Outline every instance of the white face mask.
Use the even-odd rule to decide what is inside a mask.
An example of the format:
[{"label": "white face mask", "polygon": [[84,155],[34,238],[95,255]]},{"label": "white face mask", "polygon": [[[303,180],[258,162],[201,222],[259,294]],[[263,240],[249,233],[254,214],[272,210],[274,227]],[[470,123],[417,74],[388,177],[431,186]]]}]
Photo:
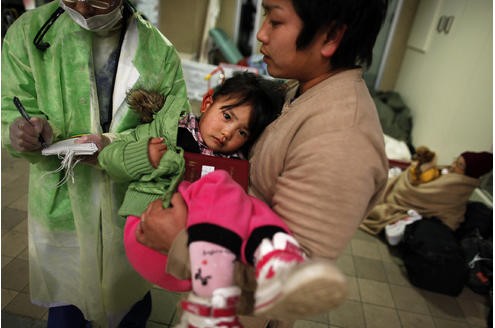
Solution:
[{"label": "white face mask", "polygon": [[120,4],[110,12],[105,14],[97,15],[86,18],[79,12],[69,7],[61,0],[60,3],[61,6],[78,25],[87,30],[96,32],[99,31],[106,31],[111,29],[117,25],[121,21],[123,16],[122,13],[123,8],[122,4]]}]

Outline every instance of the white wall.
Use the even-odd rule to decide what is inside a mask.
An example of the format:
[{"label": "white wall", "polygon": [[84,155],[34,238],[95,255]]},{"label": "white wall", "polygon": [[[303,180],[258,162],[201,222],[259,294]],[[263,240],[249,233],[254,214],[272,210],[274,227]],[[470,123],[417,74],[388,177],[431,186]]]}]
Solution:
[{"label": "white wall", "polygon": [[443,0],[440,15],[454,15],[455,18],[449,34],[433,32],[430,44],[425,53],[410,48],[406,50],[395,87],[411,110],[413,117],[413,126],[412,141],[415,146],[427,145],[438,154],[440,164],[449,164],[452,159],[465,150],[479,151],[484,150],[492,151],[493,133],[493,52],[492,48],[493,38],[493,4],[491,0]]},{"label": "white wall", "polygon": [[[199,54],[203,35],[204,24],[205,24],[209,1],[201,0],[162,1],[159,1],[159,8],[158,27],[163,34],[171,41],[180,53],[188,57],[199,58]],[[217,27],[222,28],[228,36],[234,39],[236,34],[234,30],[237,23],[236,13],[238,5],[238,1],[228,0],[220,0],[220,11],[217,22]],[[147,0],[139,0],[145,2]]]}]

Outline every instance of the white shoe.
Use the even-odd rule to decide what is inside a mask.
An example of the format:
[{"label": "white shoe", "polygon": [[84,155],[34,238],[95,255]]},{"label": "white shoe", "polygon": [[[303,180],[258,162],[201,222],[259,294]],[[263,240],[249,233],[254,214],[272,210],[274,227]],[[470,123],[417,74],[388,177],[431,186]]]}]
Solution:
[{"label": "white shoe", "polygon": [[258,248],[255,255],[256,261],[256,269],[257,289],[255,293],[255,315],[281,320],[295,320],[325,312],[339,305],[345,300],[347,293],[347,282],[345,277],[341,272],[331,261],[322,259],[314,260],[307,259],[296,240],[292,237],[284,233],[276,233],[272,240],[264,239]]},{"label": "white shoe", "polygon": [[220,288],[215,290],[211,299],[200,297],[195,295],[191,292],[188,296],[187,300],[181,302],[181,306],[183,310],[181,321],[175,328],[243,328],[240,323],[236,314],[236,307],[239,301],[240,291],[239,287],[234,287]]}]

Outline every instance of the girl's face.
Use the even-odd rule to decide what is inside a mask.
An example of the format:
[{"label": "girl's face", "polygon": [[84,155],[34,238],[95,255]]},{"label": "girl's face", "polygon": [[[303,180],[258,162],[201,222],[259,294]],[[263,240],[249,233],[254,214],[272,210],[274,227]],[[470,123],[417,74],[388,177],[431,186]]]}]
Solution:
[{"label": "girl's face", "polygon": [[274,77],[290,79],[296,79],[303,85],[321,77],[329,71],[329,59],[323,56],[321,51],[326,39],[326,34],[320,32],[308,46],[303,49],[296,49],[296,41],[303,26],[303,22],[296,13],[290,0],[263,0],[263,7],[265,11],[265,19],[257,34],[257,38],[261,43],[260,51],[264,56],[263,60],[267,65],[268,72]]},{"label": "girl's face", "polygon": [[201,118],[199,124],[199,130],[204,141],[207,147],[216,152],[227,154],[237,151],[249,140],[249,132],[248,127],[252,109],[250,105],[245,104],[237,107],[231,107],[229,106],[236,103],[238,99],[232,99],[222,96],[213,101],[211,97],[209,97],[203,101]]},{"label": "girl's face", "polygon": [[453,161],[449,168],[449,170],[451,173],[464,174],[466,166],[464,158],[461,156],[459,156]]}]

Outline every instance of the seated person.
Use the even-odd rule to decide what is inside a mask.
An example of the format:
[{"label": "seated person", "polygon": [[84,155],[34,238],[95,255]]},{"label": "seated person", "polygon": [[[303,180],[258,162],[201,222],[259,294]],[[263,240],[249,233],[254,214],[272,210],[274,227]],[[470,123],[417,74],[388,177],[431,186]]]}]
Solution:
[{"label": "seated person", "polygon": [[411,183],[415,185],[421,183],[429,182],[437,178],[442,174],[447,173],[451,173],[464,174],[473,178],[477,178],[489,172],[492,168],[492,154],[487,152],[472,152],[466,151],[459,155],[449,167],[441,167],[437,166],[437,158],[436,153],[432,151],[427,147],[422,146],[417,148],[415,153],[412,158],[412,163],[409,169]]},{"label": "seated person", "polygon": [[433,166],[427,169],[439,171],[435,174],[431,174],[430,178],[437,175],[434,179],[424,179],[419,183],[411,172],[418,163],[414,163],[399,175],[389,180],[384,193],[380,201],[372,210],[359,227],[371,234],[378,234],[388,225],[409,217],[408,211],[413,210],[424,218],[437,217],[450,228],[455,231],[463,221],[467,203],[472,193],[479,185],[481,176],[491,171],[493,167],[493,155],[488,152],[475,152],[467,151],[460,154],[450,166],[444,168]]},{"label": "seated person", "polygon": [[486,152],[474,152],[466,151],[461,154],[451,165],[448,172],[462,174],[477,179],[491,171],[493,168],[493,157],[492,153]]}]

